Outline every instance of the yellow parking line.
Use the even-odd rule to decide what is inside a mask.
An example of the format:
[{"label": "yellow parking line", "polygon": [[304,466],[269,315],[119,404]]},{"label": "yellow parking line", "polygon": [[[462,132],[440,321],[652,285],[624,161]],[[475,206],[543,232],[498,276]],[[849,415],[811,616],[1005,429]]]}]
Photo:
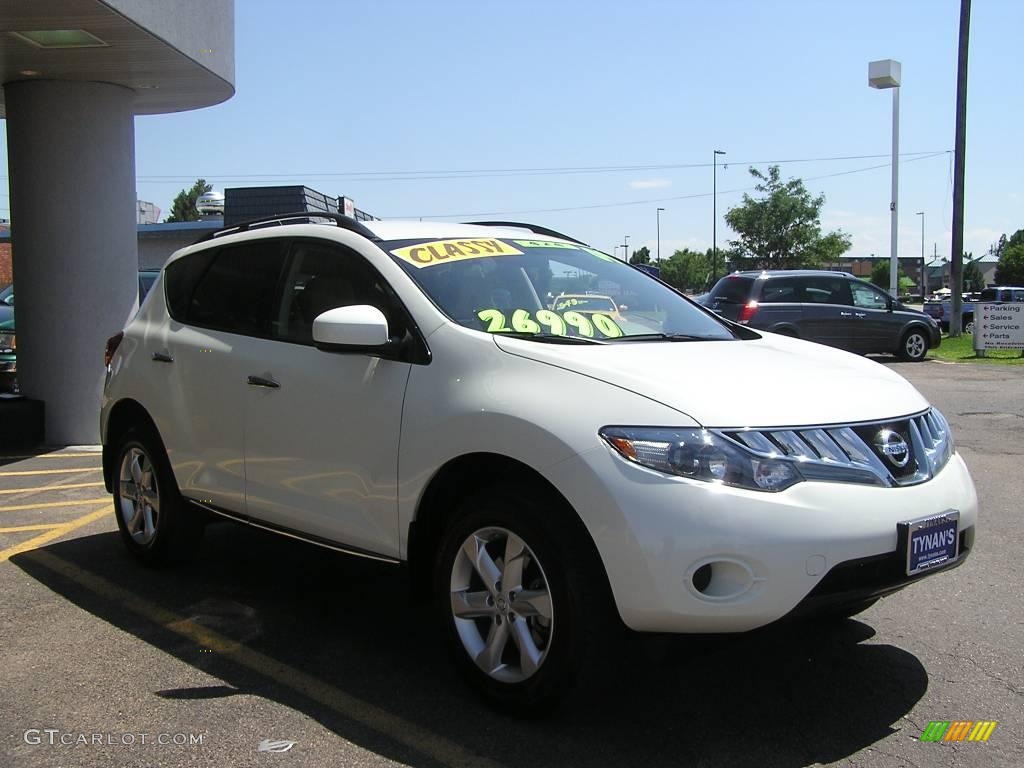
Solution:
[{"label": "yellow parking line", "polygon": [[7,460],[47,459],[79,458],[90,457],[97,457],[101,455],[99,451],[94,452],[64,453],[33,454],[25,455],[0,455],[0,461]]},{"label": "yellow parking line", "polygon": [[0,551],[0,562],[4,562],[11,557],[37,548],[76,529],[95,521],[109,514],[109,509],[101,509],[55,527],[51,530],[12,547]]},{"label": "yellow parking line", "polygon": [[29,525],[12,527],[0,528],[0,534],[18,532],[40,530],[45,530],[59,527],[62,524],[56,523],[54,524],[45,524]]},{"label": "yellow parking line", "polygon": [[91,467],[87,468],[78,468],[62,469],[40,470],[0,471],[0,477],[28,476],[39,475],[75,473],[97,472],[101,471],[101,467]]},{"label": "yellow parking line", "polygon": [[89,483],[82,483],[62,485],[37,487],[14,489],[6,489],[0,490],[0,495],[7,494],[14,494],[40,492],[54,491],[61,490],[104,486],[104,481]]},{"label": "yellow parking line", "polygon": [[102,503],[111,503],[111,496],[100,498],[77,500],[72,500],[35,504],[0,507],[0,512],[7,512],[62,507],[74,507]]},{"label": "yellow parking line", "polygon": [[43,550],[37,550],[27,554],[26,558],[115,603],[150,621],[194,642],[202,647],[211,649],[243,667],[288,688],[425,756],[453,768],[480,766],[484,768],[500,768],[501,764],[467,749],[461,745],[324,682],[319,678],[292,667],[179,615],[155,605],[149,600]]}]

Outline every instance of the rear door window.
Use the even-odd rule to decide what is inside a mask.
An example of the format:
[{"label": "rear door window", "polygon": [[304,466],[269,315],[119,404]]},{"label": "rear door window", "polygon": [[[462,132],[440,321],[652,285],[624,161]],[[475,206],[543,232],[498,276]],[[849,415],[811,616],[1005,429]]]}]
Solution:
[{"label": "rear door window", "polygon": [[188,304],[185,320],[188,324],[237,334],[269,338],[277,288],[284,265],[284,245],[282,240],[255,240],[246,243],[225,247],[217,251],[209,267],[196,284]]},{"label": "rear door window", "polygon": [[799,289],[799,283],[797,278],[770,278],[762,284],[760,303],[781,303],[800,302]]},{"label": "rear door window", "polygon": [[839,276],[835,277],[825,276],[809,276],[800,279],[803,290],[803,303],[852,305],[852,298],[849,283],[845,278]]}]

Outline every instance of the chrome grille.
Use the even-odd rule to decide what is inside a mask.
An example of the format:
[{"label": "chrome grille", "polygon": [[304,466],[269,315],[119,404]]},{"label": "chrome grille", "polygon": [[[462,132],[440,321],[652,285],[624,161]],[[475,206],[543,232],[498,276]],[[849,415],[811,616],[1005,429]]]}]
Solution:
[{"label": "chrome grille", "polygon": [[[787,457],[796,461],[799,470],[805,479],[889,486],[905,486],[926,482],[943,468],[953,452],[953,440],[948,424],[940,412],[934,408],[916,415],[899,419],[855,424],[790,428],[714,430],[719,434],[739,443],[754,453],[767,458]],[[904,466],[898,464],[906,458]]]}]

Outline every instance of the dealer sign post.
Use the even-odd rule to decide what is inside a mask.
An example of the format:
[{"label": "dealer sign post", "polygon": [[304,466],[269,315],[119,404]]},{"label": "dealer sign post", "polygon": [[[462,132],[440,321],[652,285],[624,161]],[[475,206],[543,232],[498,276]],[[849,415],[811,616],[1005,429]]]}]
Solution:
[{"label": "dealer sign post", "polygon": [[981,357],[987,349],[1021,349],[1024,357],[1024,303],[1001,304],[988,303],[975,305],[975,328],[972,345]]}]

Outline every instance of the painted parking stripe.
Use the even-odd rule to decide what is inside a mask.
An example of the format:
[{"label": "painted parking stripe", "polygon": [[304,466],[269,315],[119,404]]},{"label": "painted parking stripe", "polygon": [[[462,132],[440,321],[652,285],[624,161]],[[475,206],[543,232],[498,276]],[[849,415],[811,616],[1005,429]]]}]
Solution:
[{"label": "painted parking stripe", "polygon": [[98,451],[94,452],[56,453],[18,455],[0,455],[0,461],[39,459],[50,459],[81,458],[90,457],[95,458],[99,456],[101,452]]},{"label": "painted parking stripe", "polygon": [[50,524],[40,524],[19,526],[0,528],[0,534],[7,533],[21,532],[53,529],[59,527],[61,523],[54,523]]},{"label": "painted parking stripe", "polygon": [[10,489],[4,489],[0,490],[0,495],[10,494],[33,493],[92,487],[99,487],[104,485],[103,481],[88,483],[81,483],[62,485]]},{"label": "painted parking stripe", "polygon": [[27,476],[74,473],[78,473],[97,472],[101,471],[101,467],[91,467],[87,468],[52,469],[44,470],[30,470],[8,471],[0,471],[0,477],[6,477]]},{"label": "painted parking stripe", "polygon": [[23,505],[17,505],[0,507],[0,512],[8,512],[49,508],[86,506],[86,505],[111,502],[111,495],[106,497],[89,499],[75,500],[70,500]]},{"label": "painted parking stripe", "polygon": [[44,550],[27,553],[26,558],[119,605],[144,618],[221,655],[239,665],[296,692],[417,752],[451,768],[478,766],[482,768],[500,768],[500,763],[475,753],[456,743],[374,705],[325,683],[321,679],[305,673],[179,615],[159,607],[142,597]]},{"label": "painted parking stripe", "polygon": [[0,563],[7,561],[10,557],[33,550],[70,532],[109,515],[109,510],[104,508],[90,513],[71,521],[59,525],[44,533],[29,539],[19,544],[0,551]]}]

